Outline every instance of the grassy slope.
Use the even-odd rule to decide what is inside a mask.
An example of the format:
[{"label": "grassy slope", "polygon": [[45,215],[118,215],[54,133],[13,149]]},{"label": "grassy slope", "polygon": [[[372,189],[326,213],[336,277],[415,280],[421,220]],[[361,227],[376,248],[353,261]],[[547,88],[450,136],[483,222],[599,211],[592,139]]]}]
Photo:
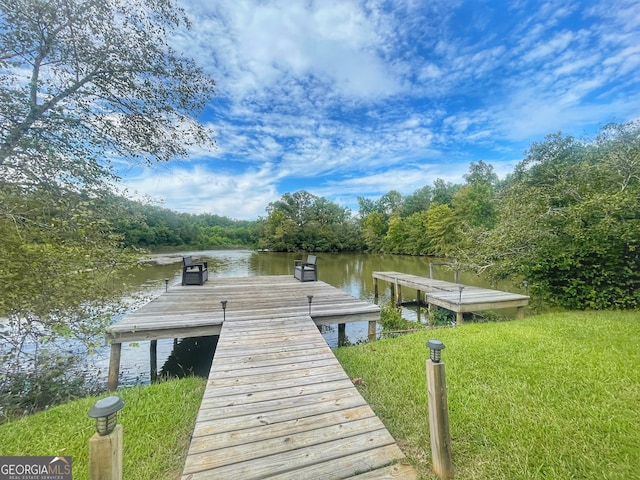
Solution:
[{"label": "grassy slope", "polygon": [[459,328],[424,332],[372,344],[338,349],[335,353],[351,377],[362,377],[366,384],[361,391],[424,477],[431,478],[430,451],[425,379],[426,341],[430,338],[440,339],[446,346],[443,356],[446,366],[451,437],[456,477],[462,479],[640,479],[640,312],[572,312],[531,317],[523,321],[466,325]]},{"label": "grassy slope", "polygon": [[[549,314],[513,322],[466,325],[459,328],[424,332],[372,344],[338,349],[336,354],[352,377],[362,377],[367,385],[360,390],[425,478],[431,478],[425,383],[426,340],[436,337],[445,343],[444,359],[447,372],[450,424],[457,479],[640,479],[640,313],[595,313]],[[180,473],[205,382],[199,379],[188,379],[118,392],[127,402],[119,418],[124,427],[124,479],[176,479]],[[95,428],[86,414],[95,399],[84,399],[0,427],[0,455],[73,455],[75,479],[87,479],[87,443]]]},{"label": "grassy slope", "polygon": [[[124,399],[125,405],[118,418],[124,429],[123,454],[123,477],[127,479],[172,479],[179,478],[205,385],[205,379],[188,378],[178,381],[170,381],[147,387],[140,387],[118,391],[118,395]],[[88,441],[95,431],[95,420],[87,417],[87,412],[97,399],[89,398],[73,402],[0,426],[0,456],[13,455],[73,455],[73,478],[79,480],[88,478]]]}]

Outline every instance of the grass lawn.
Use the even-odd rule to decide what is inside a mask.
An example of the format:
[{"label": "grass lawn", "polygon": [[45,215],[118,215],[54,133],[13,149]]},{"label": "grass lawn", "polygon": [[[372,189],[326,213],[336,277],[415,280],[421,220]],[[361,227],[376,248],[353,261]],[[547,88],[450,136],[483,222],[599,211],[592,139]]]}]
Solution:
[{"label": "grass lawn", "polygon": [[[149,386],[121,390],[116,393],[125,400],[125,407],[119,412],[118,421],[124,428],[123,451],[123,478],[139,480],[166,480],[179,478],[181,472],[206,381],[202,379],[188,378],[181,380],[169,381]],[[15,421],[0,426],[0,456],[23,455],[36,456],[73,455],[73,479],[79,480],[88,478],[88,441],[95,431],[95,420],[87,416],[88,411],[98,398],[87,398],[64,405]]]},{"label": "grass lawn", "polygon": [[[365,345],[337,349],[335,353],[351,377],[361,377],[366,384],[358,387],[425,479],[432,478],[425,379],[426,341],[434,337],[444,342],[453,459],[457,479],[544,479],[627,480],[640,479],[640,312],[571,312],[542,315],[519,321],[465,325],[461,327],[422,332]],[[119,391],[126,403],[118,418],[124,427],[124,479],[166,480],[179,478],[205,384],[204,379],[186,379]],[[94,431],[94,421],[86,416],[95,399],[90,397],[0,426],[0,455],[73,455],[75,479],[87,479],[88,441]]]},{"label": "grass lawn", "polygon": [[526,320],[497,323],[470,324],[455,328],[421,332],[403,337],[335,350],[336,355],[351,377],[361,377],[365,383],[360,390],[425,479],[431,477],[429,432],[426,399],[425,363],[429,353],[424,343],[432,337],[440,340],[447,346],[443,353],[446,371],[453,459],[457,479],[640,479],[640,312],[568,312],[530,317]]}]

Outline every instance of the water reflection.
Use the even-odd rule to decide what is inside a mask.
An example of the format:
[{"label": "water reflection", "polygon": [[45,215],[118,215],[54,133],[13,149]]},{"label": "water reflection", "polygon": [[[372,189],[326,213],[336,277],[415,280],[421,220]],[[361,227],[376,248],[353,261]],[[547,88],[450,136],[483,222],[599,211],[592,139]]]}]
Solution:
[{"label": "water reflection", "polygon": [[174,342],[174,348],[165,362],[159,373],[161,377],[173,377],[182,378],[188,376],[197,376],[207,378],[211,367],[214,352],[218,342],[219,335],[193,338],[185,338]]}]

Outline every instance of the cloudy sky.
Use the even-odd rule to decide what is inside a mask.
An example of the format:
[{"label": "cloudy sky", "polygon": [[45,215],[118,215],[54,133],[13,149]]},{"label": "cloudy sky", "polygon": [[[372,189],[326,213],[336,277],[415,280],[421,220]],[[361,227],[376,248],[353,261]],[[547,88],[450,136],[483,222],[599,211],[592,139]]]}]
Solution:
[{"label": "cloudy sky", "polygon": [[546,134],[561,131],[578,137],[589,136],[606,123],[640,119],[640,3],[636,0],[575,1],[569,0],[458,1],[454,0],[179,0],[193,20],[193,29],[177,42],[217,81],[217,93],[200,118],[213,129],[218,147],[215,152],[194,152],[189,159],[154,167],[151,171],[129,172],[125,179],[130,189],[162,201],[163,206],[181,212],[212,213],[238,219],[254,219],[265,214],[265,206],[285,193],[304,190],[357,211],[357,196],[377,198],[392,189],[407,195],[439,178],[460,183],[471,162],[490,162],[501,177],[511,171],[531,142],[542,141]]}]

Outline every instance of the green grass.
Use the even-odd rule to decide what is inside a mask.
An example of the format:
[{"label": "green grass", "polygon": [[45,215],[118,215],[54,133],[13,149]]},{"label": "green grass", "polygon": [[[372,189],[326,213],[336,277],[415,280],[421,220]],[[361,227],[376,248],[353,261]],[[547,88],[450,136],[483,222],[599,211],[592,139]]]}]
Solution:
[{"label": "green grass", "polygon": [[571,312],[541,315],[521,321],[464,325],[456,328],[427,331],[365,345],[337,349],[335,353],[351,377],[361,377],[367,385],[358,387],[424,478],[433,478],[431,472],[428,415],[426,400],[425,362],[429,354],[425,344],[430,337],[444,341],[450,425],[453,457],[457,479],[640,479],[640,312]]},{"label": "green grass", "polygon": [[[125,406],[119,413],[118,420],[124,427],[123,451],[123,478],[128,479],[179,479],[206,381],[202,379],[189,378],[181,380],[168,381],[150,386],[127,389],[116,392],[125,400]],[[88,441],[95,431],[95,420],[88,417],[87,412],[98,398],[105,396],[82,399],[15,421],[0,426],[0,455],[56,456],[73,455],[73,478],[79,480],[88,478]]]},{"label": "green grass", "polygon": [[[446,346],[442,356],[446,366],[452,450],[457,479],[598,479],[640,479],[640,312],[544,314],[521,321],[470,324],[455,328],[431,330],[359,346],[336,349],[336,355],[352,378],[361,377],[367,385],[358,387],[424,478],[432,478],[425,378],[426,342],[430,337],[442,340]],[[124,427],[124,479],[175,479],[179,477],[205,384],[203,379],[187,379],[119,391],[126,403],[118,418]],[[94,431],[94,421],[86,416],[95,398],[77,401],[0,426],[0,455],[73,455],[75,479],[87,479],[88,441]]]}]

